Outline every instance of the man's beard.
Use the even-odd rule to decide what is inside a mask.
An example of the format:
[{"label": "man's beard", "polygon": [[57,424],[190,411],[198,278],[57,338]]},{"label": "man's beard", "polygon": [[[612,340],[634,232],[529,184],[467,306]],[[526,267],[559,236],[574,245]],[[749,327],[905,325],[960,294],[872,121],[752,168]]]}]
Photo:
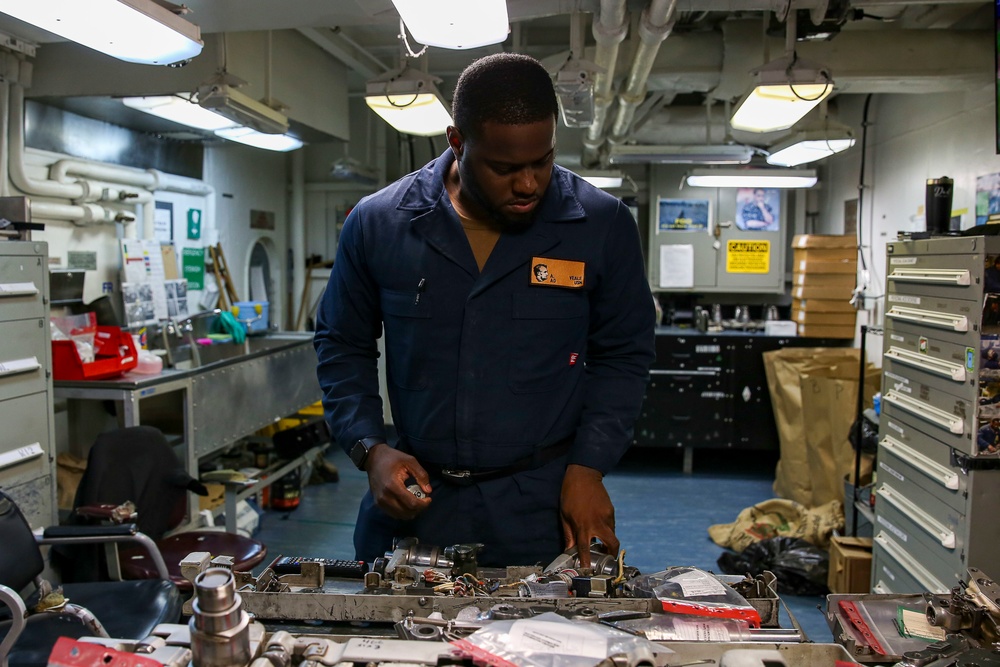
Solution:
[{"label": "man's beard", "polygon": [[530,227],[534,220],[534,216],[537,206],[530,212],[524,215],[516,217],[505,215],[487,199],[471,170],[465,168],[461,160],[458,162],[461,191],[470,196],[487,215],[486,223],[503,232],[511,232],[515,233],[523,231]]}]

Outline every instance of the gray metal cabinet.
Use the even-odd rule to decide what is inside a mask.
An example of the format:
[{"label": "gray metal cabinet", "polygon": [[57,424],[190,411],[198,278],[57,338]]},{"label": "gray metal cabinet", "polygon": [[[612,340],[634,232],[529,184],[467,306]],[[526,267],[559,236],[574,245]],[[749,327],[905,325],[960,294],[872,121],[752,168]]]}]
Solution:
[{"label": "gray metal cabinet", "polygon": [[998,449],[979,443],[981,429],[991,435],[990,419],[1000,416],[1000,272],[993,268],[1000,255],[1000,238],[975,236],[898,241],[887,244],[886,311],[883,357],[882,402],[877,470],[872,587],[878,593],[946,592],[966,576],[967,567],[978,567],[993,577],[1000,575],[996,555],[1000,542],[1000,522],[995,519],[1000,476],[1000,431],[990,437]]},{"label": "gray metal cabinet", "polygon": [[0,485],[18,504],[34,528],[56,523],[53,413],[49,322],[47,248],[44,242],[0,242],[0,381]]}]

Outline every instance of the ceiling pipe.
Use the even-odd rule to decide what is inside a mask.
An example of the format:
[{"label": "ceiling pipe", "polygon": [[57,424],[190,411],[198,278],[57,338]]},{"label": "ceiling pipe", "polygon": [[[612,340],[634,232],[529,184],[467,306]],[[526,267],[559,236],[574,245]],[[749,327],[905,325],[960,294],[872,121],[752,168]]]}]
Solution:
[{"label": "ceiling pipe", "polygon": [[638,30],[640,42],[635,54],[630,71],[623,88],[618,97],[618,109],[610,133],[609,142],[616,144],[621,143],[628,135],[637,108],[646,98],[646,83],[658,52],[662,43],[672,30],[675,20],[677,0],[652,0],[642,12]]},{"label": "ceiling pipe", "polygon": [[594,17],[592,30],[596,43],[594,62],[601,68],[594,76],[594,122],[590,125],[584,138],[581,163],[586,166],[595,166],[599,160],[599,152],[604,136],[604,129],[613,99],[612,89],[617,63],[620,44],[626,37],[628,28],[626,0],[601,0],[599,13]]}]

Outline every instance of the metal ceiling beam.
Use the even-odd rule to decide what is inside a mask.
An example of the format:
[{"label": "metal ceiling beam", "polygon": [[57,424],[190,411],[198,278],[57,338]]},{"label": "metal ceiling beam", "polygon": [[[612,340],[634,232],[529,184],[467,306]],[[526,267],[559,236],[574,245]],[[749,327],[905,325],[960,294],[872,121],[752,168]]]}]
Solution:
[{"label": "metal ceiling beam", "polygon": [[341,61],[348,67],[368,79],[383,73],[390,69],[377,58],[354,41],[342,34],[338,28],[299,28],[298,32],[329,54]]}]

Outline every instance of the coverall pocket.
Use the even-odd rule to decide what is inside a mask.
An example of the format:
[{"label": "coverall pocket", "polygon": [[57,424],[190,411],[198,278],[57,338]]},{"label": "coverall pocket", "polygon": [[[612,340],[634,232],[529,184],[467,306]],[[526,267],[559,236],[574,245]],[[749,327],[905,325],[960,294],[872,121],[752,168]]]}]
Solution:
[{"label": "coverall pocket", "polygon": [[556,293],[556,289],[535,290],[530,293],[515,295],[512,314],[513,352],[510,365],[509,382],[512,392],[520,394],[558,391],[558,383],[569,381],[573,368],[578,362],[582,369],[588,326],[588,301],[586,293]]},{"label": "coverall pocket", "polygon": [[385,333],[386,359],[387,376],[390,382],[404,389],[423,389],[428,385],[426,352],[433,343],[431,339],[431,323],[428,299],[425,294],[418,300],[414,291],[399,291],[382,289],[381,294],[381,301]]}]

